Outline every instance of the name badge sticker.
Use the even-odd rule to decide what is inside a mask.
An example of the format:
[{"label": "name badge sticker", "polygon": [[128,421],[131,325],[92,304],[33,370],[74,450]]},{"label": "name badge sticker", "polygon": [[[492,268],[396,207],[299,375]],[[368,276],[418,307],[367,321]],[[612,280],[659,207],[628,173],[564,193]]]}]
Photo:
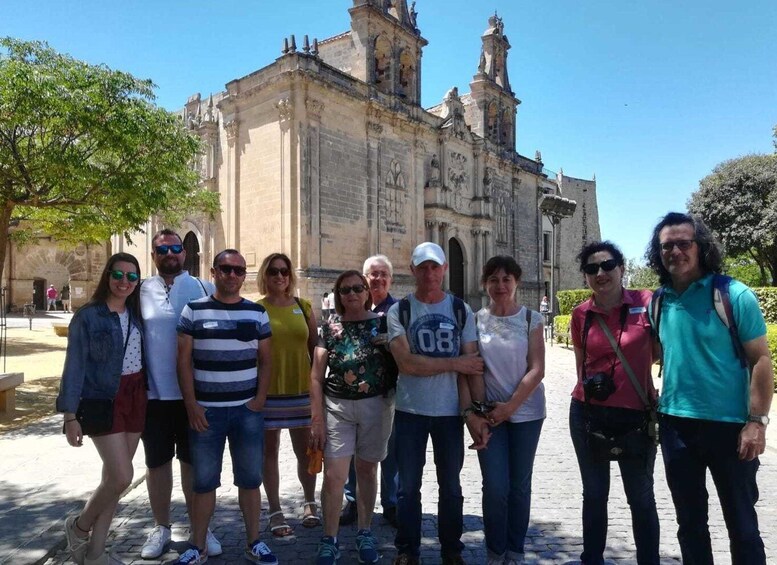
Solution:
[{"label": "name badge sticker", "polygon": [[293,314],[300,315],[298,314],[302,314],[302,310],[299,308],[294,308],[293,310]]},{"label": "name badge sticker", "polygon": [[636,314],[645,313],[646,311],[646,307],[642,306],[638,307],[633,307],[629,309],[629,314]]},{"label": "name badge sticker", "polygon": [[454,325],[448,323],[442,322],[439,324],[439,328],[448,330],[452,330],[454,329]]},{"label": "name badge sticker", "polygon": [[201,326],[205,329],[213,329],[218,328],[219,324],[218,325],[218,321],[205,321],[207,322],[203,322],[203,326]]}]

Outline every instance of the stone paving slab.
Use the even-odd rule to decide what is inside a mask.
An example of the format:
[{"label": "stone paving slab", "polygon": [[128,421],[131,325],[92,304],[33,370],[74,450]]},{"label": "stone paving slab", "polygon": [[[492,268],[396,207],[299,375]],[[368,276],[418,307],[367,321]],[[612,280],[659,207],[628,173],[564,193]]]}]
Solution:
[{"label": "stone paving slab", "polygon": [[[0,563],[44,563],[48,565],[67,563],[60,520],[68,512],[78,508],[99,477],[99,459],[88,445],[78,450],[68,447],[58,432],[59,418],[19,433],[0,436],[0,516]],[[526,548],[527,563],[547,564],[575,563],[582,549],[580,518],[582,497],[579,471],[567,428],[569,395],[574,379],[574,358],[570,350],[556,347],[548,349],[545,382],[549,413],[543,429],[534,472],[532,516]],[[141,560],[138,553],[153,522],[145,487],[142,483],[123,498],[114,522],[111,540],[114,553],[127,564],[155,564],[173,561],[188,535],[183,498],[176,485],[174,493],[173,547],[159,560]],[[303,500],[289,441],[285,434],[281,449],[282,501],[295,535],[277,540],[268,533],[262,535],[283,563],[312,563],[321,528],[306,529],[299,524]],[[223,486],[218,490],[217,511],[211,526],[224,545],[224,556],[208,559],[215,564],[243,562],[244,529],[237,504],[237,489],[232,485],[229,458],[224,459]],[[466,561],[471,564],[485,563],[480,502],[480,474],[476,454],[467,450],[462,478],[464,497]],[[613,465],[609,510],[610,524],[606,557],[611,563],[636,564],[630,517],[617,467]],[[777,562],[777,453],[772,446],[763,457],[758,479],[762,494],[757,509],[767,551],[767,562]],[[680,564],[673,509],[660,457],[656,461],[656,495],[662,532],[661,552],[663,564]],[[430,445],[423,490],[423,535],[422,556],[426,564],[439,563],[439,546],[436,536],[436,486]],[[716,564],[730,563],[727,535],[711,481],[710,525]],[[377,514],[372,524],[386,563],[396,554],[393,548],[394,530]],[[342,565],[357,563],[354,547],[355,527],[341,529]],[[23,553],[19,546],[31,547],[33,538],[40,551]],[[136,478],[143,474],[140,454],[136,459]],[[777,432],[770,430],[770,444],[774,446]],[[5,455],[15,449],[13,458]]]}]

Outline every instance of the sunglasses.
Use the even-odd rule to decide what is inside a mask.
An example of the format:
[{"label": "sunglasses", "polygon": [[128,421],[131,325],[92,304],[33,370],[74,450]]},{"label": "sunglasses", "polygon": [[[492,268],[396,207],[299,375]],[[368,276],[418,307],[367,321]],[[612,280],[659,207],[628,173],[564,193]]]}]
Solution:
[{"label": "sunglasses", "polygon": [[171,245],[160,245],[155,247],[155,251],[157,255],[167,255],[170,250],[174,254],[180,254],[183,250],[183,245],[179,244],[173,244]]},{"label": "sunglasses", "polygon": [[660,244],[661,249],[665,252],[671,252],[675,246],[681,251],[687,251],[693,244],[695,240],[678,240],[674,241],[670,241],[664,242]]},{"label": "sunglasses", "polygon": [[583,266],[583,273],[590,275],[597,275],[600,269],[606,272],[609,272],[616,268],[619,265],[615,259],[610,259],[600,262],[602,263],[589,263]]},{"label": "sunglasses", "polygon": [[247,270],[246,267],[229,265],[218,265],[217,268],[221,273],[225,275],[229,275],[234,272],[235,275],[239,277],[246,275]]},{"label": "sunglasses", "polygon": [[352,292],[358,294],[365,291],[366,287],[362,284],[358,285],[338,287],[337,292],[341,295],[347,295]]},{"label": "sunglasses", "polygon": [[267,276],[273,277],[279,275],[283,277],[288,277],[290,273],[289,269],[284,267],[284,268],[269,267],[267,270]]},{"label": "sunglasses", "polygon": [[119,281],[126,277],[126,280],[131,283],[136,283],[139,279],[139,275],[135,272],[126,272],[119,270],[113,270],[109,272],[112,279]]}]

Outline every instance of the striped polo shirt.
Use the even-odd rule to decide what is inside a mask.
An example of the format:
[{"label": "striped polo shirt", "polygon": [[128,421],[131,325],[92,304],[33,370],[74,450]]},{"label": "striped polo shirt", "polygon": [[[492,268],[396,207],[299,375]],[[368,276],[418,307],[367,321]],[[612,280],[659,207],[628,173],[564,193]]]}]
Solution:
[{"label": "striped polo shirt", "polygon": [[217,407],[239,406],[255,396],[257,389],[257,353],[260,341],[271,336],[269,318],[264,308],[258,304],[245,299],[233,304],[222,303],[210,296],[187,303],[182,312],[177,328],[178,333],[192,336],[195,398],[202,406]]}]

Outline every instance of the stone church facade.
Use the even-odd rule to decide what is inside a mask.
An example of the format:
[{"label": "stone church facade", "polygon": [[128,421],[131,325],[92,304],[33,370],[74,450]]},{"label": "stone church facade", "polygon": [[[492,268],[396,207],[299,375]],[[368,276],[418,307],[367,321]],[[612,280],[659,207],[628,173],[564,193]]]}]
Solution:
[{"label": "stone church facade", "polygon": [[[444,247],[450,264],[445,287],[478,308],[484,297],[478,281],[483,262],[494,254],[514,255],[523,268],[522,300],[538,306],[550,268],[543,253],[543,221],[537,202],[543,193],[562,193],[566,178],[572,190],[582,193],[576,182],[586,186],[587,215],[579,209],[560,229],[558,260],[568,261],[562,249],[579,248],[582,241],[599,235],[595,182],[547,174],[538,153],[533,159],[516,153],[516,115],[519,102],[509,84],[507,58],[510,45],[501,19],[493,15],[483,36],[480,56],[473,52],[473,76],[468,94],[452,87],[438,106],[421,108],[423,38],[417,25],[417,15],[405,0],[353,0],[350,31],[319,41],[286,39],[280,58],[251,74],[228,82],[225,90],[204,99],[198,94],[190,97],[181,113],[186,124],[202,138],[204,150],[198,163],[203,185],[220,194],[222,211],[214,220],[192,217],[178,231],[185,236],[190,271],[206,276],[214,253],[231,246],[240,250],[247,260],[246,294],[256,292],[255,275],[265,255],[279,250],[289,254],[297,271],[301,296],[314,298],[331,289],[336,276],[346,268],[360,268],[366,256],[383,252],[394,262],[396,295],[411,289],[409,261],[413,247],[426,239]],[[152,218],[130,245],[116,236],[109,247],[137,254],[144,274],[151,272],[150,235],[160,227]]]}]

